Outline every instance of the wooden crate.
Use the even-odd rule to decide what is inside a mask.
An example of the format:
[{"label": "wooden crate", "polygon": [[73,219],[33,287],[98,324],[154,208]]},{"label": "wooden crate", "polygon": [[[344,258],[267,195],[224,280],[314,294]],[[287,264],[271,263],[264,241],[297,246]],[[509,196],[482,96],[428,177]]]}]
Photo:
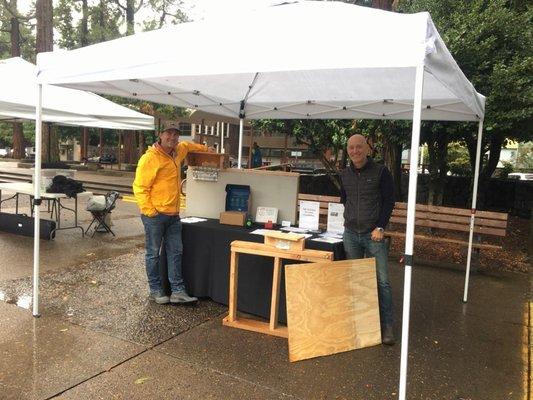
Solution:
[{"label": "wooden crate", "polygon": [[189,166],[208,167],[215,168],[224,169],[229,167],[229,154],[224,154],[204,152],[189,152],[187,158]]},{"label": "wooden crate", "polygon": [[304,250],[305,246],[305,236],[300,234],[290,233],[286,233],[279,231],[264,231],[264,244],[278,249],[289,250]]}]

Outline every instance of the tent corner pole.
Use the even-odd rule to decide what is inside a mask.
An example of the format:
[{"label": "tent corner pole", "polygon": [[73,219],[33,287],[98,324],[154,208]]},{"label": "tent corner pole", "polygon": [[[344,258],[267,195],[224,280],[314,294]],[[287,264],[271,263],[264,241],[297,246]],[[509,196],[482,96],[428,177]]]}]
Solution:
[{"label": "tent corner pole", "polygon": [[474,177],[472,196],[471,211],[469,234],[469,240],[467,258],[467,262],[465,274],[465,280],[463,298],[463,302],[466,303],[468,298],[468,292],[471,261],[473,238],[476,210],[479,175],[480,164],[481,150],[483,127],[483,120],[479,121],[477,140],[476,159]]},{"label": "tent corner pole", "polygon": [[244,120],[245,119],[241,118],[239,120],[239,137],[238,156],[238,169],[241,169],[242,159],[242,152],[243,138]]},{"label": "tent corner pole", "polygon": [[33,317],[39,317],[39,279],[40,257],[40,209],[41,197],[40,190],[41,182],[42,140],[42,84],[37,84],[37,91],[36,119],[35,130],[35,153],[34,184],[34,243],[33,266]]},{"label": "tent corner pole", "polygon": [[409,175],[408,202],[404,261],[405,259],[403,304],[402,325],[400,373],[399,390],[399,400],[405,400],[406,396],[407,366],[408,354],[409,321],[410,307],[411,285],[411,279],[413,259],[414,236],[415,214],[417,185],[419,148],[421,120],[422,103],[424,76],[424,64],[422,63],[416,67],[415,86],[411,145]]}]

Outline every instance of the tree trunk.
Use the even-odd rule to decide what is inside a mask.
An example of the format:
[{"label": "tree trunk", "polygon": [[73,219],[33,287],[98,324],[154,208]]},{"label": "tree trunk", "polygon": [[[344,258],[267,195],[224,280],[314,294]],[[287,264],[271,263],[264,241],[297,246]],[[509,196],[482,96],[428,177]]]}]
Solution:
[{"label": "tree trunk", "polygon": [[59,156],[58,137],[56,129],[49,123],[42,123],[42,149],[41,154],[43,163],[53,163],[59,161]]},{"label": "tree trunk", "polygon": [[438,205],[442,205],[447,168],[447,162],[448,144],[449,140],[448,135],[444,130],[430,134],[427,142],[428,146],[429,165],[428,167],[430,175],[428,199],[428,204]]},{"label": "tree trunk", "polygon": [[81,140],[80,145],[80,155],[81,161],[87,160],[88,158],[88,141],[89,143],[88,136],[89,136],[87,127],[83,127],[82,130]]},{"label": "tree trunk", "polygon": [[134,25],[134,21],[135,7],[134,0],[127,0],[126,3],[126,11],[127,31],[127,35],[131,35],[135,33]]},{"label": "tree trunk", "polygon": [[47,52],[53,50],[53,7],[52,0],[36,0],[36,7],[37,30],[36,41],[36,53]]},{"label": "tree trunk", "polygon": [[[13,138],[12,145],[13,153],[12,157],[16,159],[20,159],[24,157],[24,145],[23,126],[21,122],[13,122],[12,126],[13,130]],[[11,52],[11,57],[18,57],[21,55],[20,36],[20,24],[18,19],[16,16],[12,16],[10,20],[11,29],[10,30]],[[10,5],[10,10],[17,10],[17,0],[11,0]]]},{"label": "tree trunk", "polygon": [[401,145],[392,143],[383,134],[382,138],[383,144],[383,159],[385,164],[390,171],[393,178],[394,186],[394,196],[398,201],[402,199],[401,184],[401,155],[402,147]]},{"label": "tree trunk", "polygon": [[139,142],[138,152],[138,156],[136,161],[138,161],[143,154],[145,153],[147,146],[146,147],[146,142],[144,132],[140,131],[139,130],[138,144]]},{"label": "tree trunk", "polygon": [[13,142],[12,146],[13,150],[12,158],[19,159],[24,158],[25,153],[24,150],[24,143],[23,128],[22,123],[18,122],[13,122]]},{"label": "tree trunk", "polygon": [[372,7],[375,8],[389,11],[392,10],[392,5],[393,1],[391,0],[373,0],[372,3]]},{"label": "tree trunk", "polygon": [[[53,50],[53,7],[52,0],[36,0],[36,7],[37,32],[36,37],[36,53],[47,52]],[[59,147],[58,136],[54,129],[53,131],[48,124],[43,123],[42,130],[43,133],[42,138],[43,148],[42,155],[42,160],[45,162],[55,162],[59,161]]]},{"label": "tree trunk", "polygon": [[98,155],[100,160],[103,154],[104,141],[103,134],[103,130],[101,127],[99,130],[99,153]]},{"label": "tree trunk", "polygon": [[80,41],[81,47],[85,47],[89,44],[88,35],[88,4],[87,0],[82,0],[82,17],[80,23]]},{"label": "tree trunk", "polygon": [[[490,138],[488,149],[489,151],[489,157],[486,164],[484,166],[483,157],[487,149],[482,143],[480,162],[480,171],[478,185],[478,194],[477,207],[481,209],[485,208],[488,186],[488,182],[496,168],[500,158],[502,145],[504,140],[504,136],[500,134],[493,134]],[[477,139],[471,136],[465,138],[469,154],[470,163],[473,177],[475,170],[475,166],[477,143]]]},{"label": "tree trunk", "polygon": [[136,162],[136,152],[137,154],[135,135],[134,131],[128,130],[129,131],[124,131],[123,138],[124,153],[124,157],[123,162],[128,164],[132,164]]}]

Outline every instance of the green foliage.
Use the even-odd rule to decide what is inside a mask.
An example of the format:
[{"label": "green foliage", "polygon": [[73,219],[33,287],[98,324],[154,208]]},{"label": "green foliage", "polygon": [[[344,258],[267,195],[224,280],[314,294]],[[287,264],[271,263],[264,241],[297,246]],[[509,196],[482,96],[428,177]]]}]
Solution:
[{"label": "green foliage", "polygon": [[[449,50],[461,69],[474,85],[478,91],[487,97],[486,108],[483,153],[491,146],[501,146],[505,138],[522,141],[531,137],[533,126],[530,122],[533,116],[533,61],[531,49],[533,11],[531,6],[526,6],[525,2],[511,2],[503,0],[439,0],[405,0],[400,2],[400,10],[404,12],[429,11],[434,22]],[[469,145],[472,156],[475,143],[472,139],[472,133],[476,131],[472,124],[456,123],[454,129],[448,130],[451,140],[462,140]],[[491,160],[484,174],[489,177],[498,160]]]},{"label": "green foliage", "polygon": [[32,62],[35,60],[35,39],[32,25],[30,24],[28,15],[34,13],[34,10],[29,10],[27,15],[24,15],[18,12],[18,10],[13,10],[5,5],[5,3],[0,3],[2,5],[0,8],[0,59],[3,59],[12,57],[12,53],[10,37],[11,25],[11,19],[15,16],[19,22],[21,56],[25,59]]},{"label": "green foliage", "polygon": [[525,171],[529,172],[533,171],[533,142],[529,142],[520,144],[517,153],[516,168]]},{"label": "green foliage", "polygon": [[449,144],[448,149],[447,162],[449,170],[453,175],[460,176],[471,176],[472,172],[469,160],[469,156],[468,151],[465,147],[456,142]]},{"label": "green foliage", "polygon": [[503,167],[500,170],[499,178],[506,178],[510,173],[514,171],[514,167],[513,166],[510,162],[504,161],[502,163]]},{"label": "green foliage", "polygon": [[188,18],[182,9],[183,5],[183,1],[179,0],[149,0],[148,3],[151,8],[158,16],[143,22],[143,32],[160,28],[166,24],[170,24],[174,25],[183,22],[187,22]]}]

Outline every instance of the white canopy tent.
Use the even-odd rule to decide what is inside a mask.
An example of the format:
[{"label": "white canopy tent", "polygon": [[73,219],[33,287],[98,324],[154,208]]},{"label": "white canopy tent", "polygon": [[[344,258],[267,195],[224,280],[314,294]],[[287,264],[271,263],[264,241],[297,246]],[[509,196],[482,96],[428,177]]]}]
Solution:
[{"label": "white canopy tent", "polygon": [[[133,130],[154,130],[153,117],[132,110],[112,102],[93,93],[47,85],[43,85],[44,102],[42,109],[42,121],[60,124],[101,128]],[[35,114],[37,99],[35,95],[36,79],[36,66],[19,57],[0,60],[0,120],[32,120],[36,118]]]},{"label": "white canopy tent", "polygon": [[[241,165],[242,129],[243,119],[275,118],[280,119],[340,119],[398,119],[413,120],[405,254],[405,270],[399,398],[405,399],[406,385],[411,277],[417,178],[417,164],[421,120],[477,121],[479,125],[478,140],[478,154],[479,158],[485,98],[480,96],[462,73],[443,43],[428,13],[400,14],[335,2],[310,2],[302,1],[270,7],[243,15],[236,15],[234,20],[193,22],[131,36],[67,52],[42,53],[38,55],[39,82],[147,100],[202,110],[221,115],[241,118],[239,161]],[[464,297],[466,301],[474,220],[474,211],[471,216],[470,239]],[[241,49],[241,54],[227,57],[227,45],[233,45]],[[476,166],[472,208],[475,211],[478,170]],[[169,45],[179,46],[179,52],[169,49]]]}]

